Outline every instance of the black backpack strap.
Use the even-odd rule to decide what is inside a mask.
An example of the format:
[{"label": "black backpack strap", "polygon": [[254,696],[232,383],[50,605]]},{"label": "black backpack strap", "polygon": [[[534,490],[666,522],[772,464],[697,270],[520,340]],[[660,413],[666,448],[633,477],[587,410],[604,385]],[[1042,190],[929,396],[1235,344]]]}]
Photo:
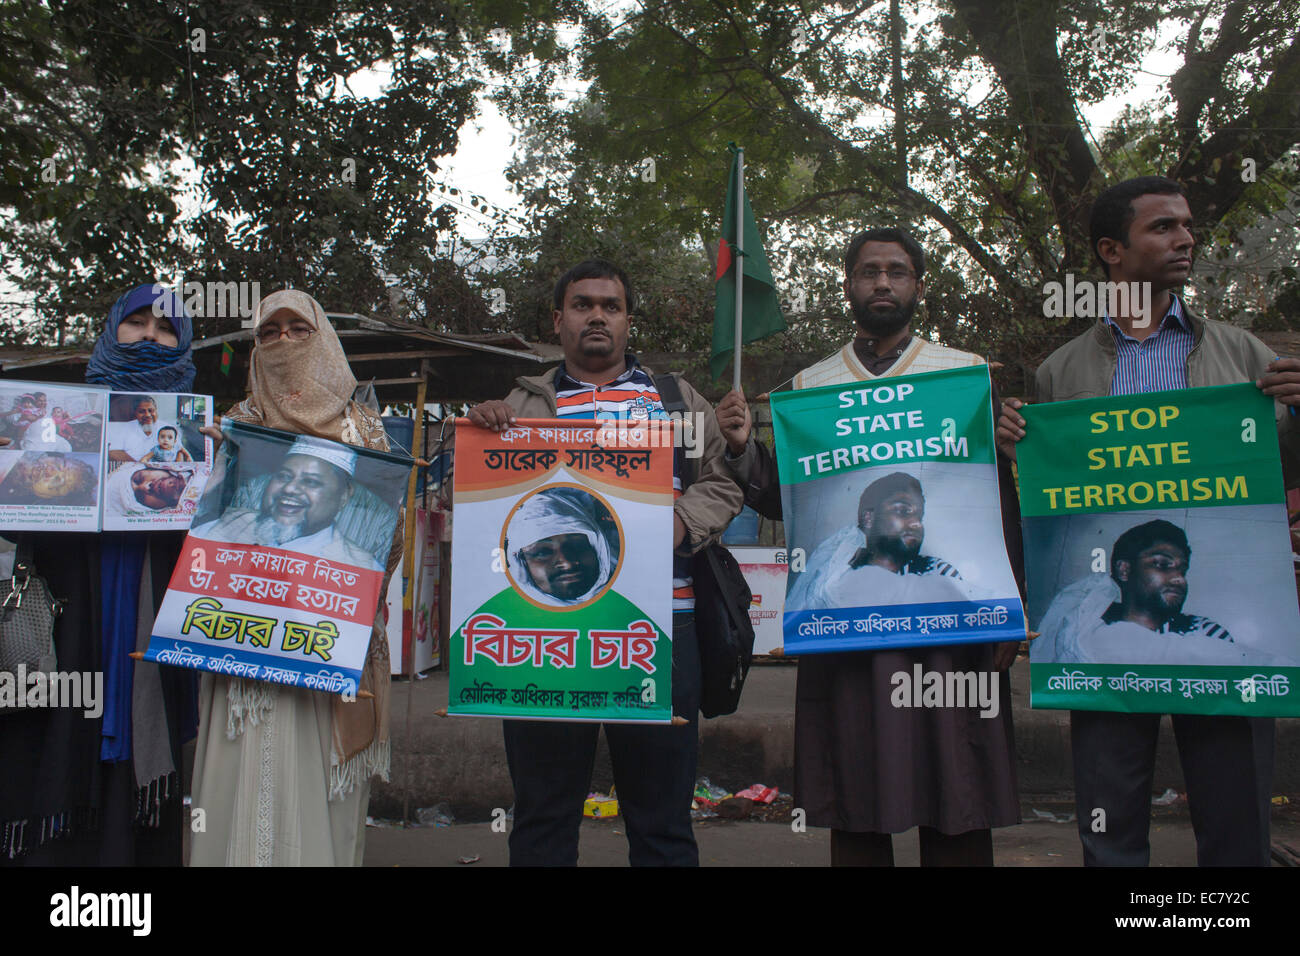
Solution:
[{"label": "black backpack strap", "polygon": [[653,375],[653,380],[659,395],[665,411],[684,413],[687,409],[676,372]]},{"label": "black backpack strap", "polygon": [[[689,412],[682,393],[677,373],[654,374],[653,380],[661,402],[665,411],[683,416]],[[686,456],[685,463],[685,472],[682,476],[683,492],[692,484],[695,476],[696,461]]]}]

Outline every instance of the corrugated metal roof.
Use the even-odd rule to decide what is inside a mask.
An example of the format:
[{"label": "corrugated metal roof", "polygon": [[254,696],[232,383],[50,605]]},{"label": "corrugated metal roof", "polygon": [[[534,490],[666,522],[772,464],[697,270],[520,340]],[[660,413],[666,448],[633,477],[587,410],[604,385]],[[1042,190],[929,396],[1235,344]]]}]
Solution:
[{"label": "corrugated metal roof", "polygon": [[86,364],[91,356],[91,350],[82,346],[60,348],[47,346],[0,347],[0,371],[8,371],[49,365],[70,364]]},{"label": "corrugated metal roof", "polygon": [[[395,320],[379,319],[351,313],[326,313],[332,321],[343,320],[356,323],[360,327],[353,329],[345,328],[337,331],[346,349],[349,339],[379,335],[399,338],[411,343],[433,344],[470,351],[499,354],[522,360],[543,363],[558,361],[564,355],[560,346],[543,343],[532,343],[517,335],[508,333],[460,334],[435,331],[416,325]],[[49,365],[72,365],[87,364],[91,355],[91,348],[84,346],[57,347],[47,346],[14,346],[0,348],[0,372],[9,372]],[[193,351],[199,352],[218,347],[227,342],[252,342],[253,329],[239,330],[198,340],[193,343]]]},{"label": "corrugated metal roof", "polygon": [[[563,353],[561,346],[542,343],[532,343],[515,334],[507,333],[463,334],[441,332],[398,320],[374,318],[354,313],[338,313],[326,312],[327,316],[336,324],[336,330],[346,349],[347,339],[376,334],[401,338],[410,342],[431,343],[474,351],[507,355],[513,358],[545,363],[559,361]],[[196,352],[219,346],[227,342],[252,341],[253,329],[241,329],[236,331],[195,341],[192,347]],[[338,320],[354,322],[360,327],[354,329],[337,329]]]}]

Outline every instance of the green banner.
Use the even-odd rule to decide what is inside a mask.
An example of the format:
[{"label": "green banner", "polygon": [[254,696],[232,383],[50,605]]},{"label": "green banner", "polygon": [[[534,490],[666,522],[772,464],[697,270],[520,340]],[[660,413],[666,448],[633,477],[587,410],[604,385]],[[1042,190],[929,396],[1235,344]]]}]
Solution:
[{"label": "green banner", "polygon": [[1026,435],[1017,448],[1031,630],[1041,634],[1031,645],[1031,704],[1035,707],[1143,712],[1293,716],[1300,714],[1300,697],[1289,690],[1300,677],[1300,620],[1272,400],[1251,383],[1244,384],[1025,406]]},{"label": "green banner", "polygon": [[775,434],[781,456],[781,483],[796,484],[851,470],[880,465],[902,465],[922,461],[993,463],[992,420],[987,366],[977,366],[839,386],[774,393],[772,397]]},{"label": "green banner", "polygon": [[999,489],[992,439],[991,385],[986,365],[773,394],[772,404],[790,570],[782,623],[787,655],[1024,639],[1024,613],[1003,541]]},{"label": "green banner", "polygon": [[1030,405],[1021,412],[1030,426],[1018,449],[1023,517],[1155,508],[1162,509],[1283,502],[1272,401],[1251,383],[1225,386],[1146,393],[1133,396]]}]

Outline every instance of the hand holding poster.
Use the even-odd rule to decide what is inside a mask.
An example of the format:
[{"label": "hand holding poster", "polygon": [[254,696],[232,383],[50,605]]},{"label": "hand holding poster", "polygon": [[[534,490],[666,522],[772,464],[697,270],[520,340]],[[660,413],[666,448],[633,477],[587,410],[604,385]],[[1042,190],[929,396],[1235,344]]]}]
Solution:
[{"label": "hand holding poster", "polygon": [[672,473],[672,424],[651,421],[609,429],[594,422],[523,420],[499,434],[458,419],[454,496],[450,715],[665,723],[671,719]]},{"label": "hand holding poster", "polygon": [[222,423],[225,439],[157,618],[145,659],[343,694],[355,694],[368,648],[393,537],[405,498],[411,459],[349,445],[226,420]]},{"label": "hand holding poster", "polygon": [[792,654],[1024,639],[1023,610],[1004,545],[992,436],[991,387],[986,365],[838,386],[774,393],[772,407],[791,575],[784,610],[785,651]]},{"label": "hand holding poster", "polygon": [[1271,399],[1250,383],[1025,406],[1026,437],[1017,448],[1031,620],[1041,635],[1031,645],[1031,706],[1139,712],[1294,716],[1300,709],[1288,691],[1300,673],[1300,619]]}]

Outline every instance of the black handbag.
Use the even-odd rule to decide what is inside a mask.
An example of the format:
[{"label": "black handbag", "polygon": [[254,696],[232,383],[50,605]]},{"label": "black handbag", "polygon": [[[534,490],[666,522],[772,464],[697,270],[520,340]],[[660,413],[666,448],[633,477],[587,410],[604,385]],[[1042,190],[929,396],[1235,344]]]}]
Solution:
[{"label": "black handbag", "polygon": [[[734,556],[723,545],[715,543],[697,552],[692,558],[695,625],[701,665],[701,689],[700,712],[706,719],[733,713],[737,709],[746,677],[752,661],[755,632],[749,615],[752,593]],[[655,375],[655,384],[666,412],[687,412],[686,406],[675,375]],[[688,458],[683,483],[683,492],[694,479],[695,462]]]},{"label": "black handbag", "polygon": [[20,539],[8,590],[0,583],[0,673],[7,677],[16,694],[13,702],[0,700],[0,716],[21,712],[26,709],[18,705],[17,698],[26,695],[29,675],[39,672],[52,672],[58,668],[54,639],[55,622],[62,605],[52,597],[44,580],[36,574],[32,564],[32,546],[24,539]]},{"label": "black handbag", "polygon": [[755,634],[749,614],[752,594],[736,560],[726,547],[714,544],[697,552],[692,561],[695,601],[695,622],[701,662],[701,713],[706,719],[736,712],[752,658]]}]

